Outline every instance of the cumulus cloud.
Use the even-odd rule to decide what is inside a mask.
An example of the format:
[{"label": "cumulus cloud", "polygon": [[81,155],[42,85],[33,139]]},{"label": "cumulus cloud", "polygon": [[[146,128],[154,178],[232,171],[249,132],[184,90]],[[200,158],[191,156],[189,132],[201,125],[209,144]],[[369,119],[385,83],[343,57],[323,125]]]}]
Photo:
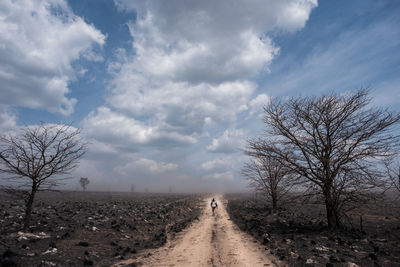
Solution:
[{"label": "cumulus cloud", "polygon": [[219,158],[212,160],[206,162],[201,165],[201,168],[205,171],[220,171],[228,169],[231,169],[235,166],[233,166],[234,163],[232,158],[230,157],[225,157],[223,158]]},{"label": "cumulus cloud", "polygon": [[166,172],[173,171],[178,169],[178,165],[174,163],[171,163],[159,162],[149,159],[145,158],[141,158],[133,162],[127,163],[126,165],[122,166],[118,166],[114,168],[115,172],[121,175],[126,175],[129,173],[135,173],[142,172],[154,174],[160,174]]},{"label": "cumulus cloud", "polygon": [[229,129],[225,130],[222,136],[213,139],[211,144],[207,147],[207,151],[215,153],[223,153],[228,154],[232,153],[239,152],[239,149],[242,148],[244,141],[245,136],[245,132],[242,130],[233,129],[233,130]]},{"label": "cumulus cloud", "polygon": [[229,171],[225,171],[227,172],[218,173],[214,173],[203,176],[203,179],[206,180],[232,180],[234,179],[234,175]]},{"label": "cumulus cloud", "polygon": [[19,1],[3,0],[0,4],[0,79],[1,103],[11,105],[42,109],[67,115],[73,112],[76,99],[68,97],[69,89],[67,84],[79,75],[71,64],[82,56],[89,60],[101,61],[102,57],[93,50],[103,45],[105,41],[105,36],[93,26],[88,24],[81,18],[74,14],[64,0],[56,1],[23,0]]},{"label": "cumulus cloud", "polygon": [[[237,113],[247,109],[246,104],[253,93],[256,87],[254,83],[247,81],[241,81],[227,82],[216,85],[205,83],[194,85],[183,82],[178,83],[169,81],[160,81],[144,78],[128,71],[131,75],[127,75],[123,72],[115,81],[116,88],[113,91],[114,95],[110,97],[109,102],[114,108],[134,116],[152,116],[157,119],[164,128],[189,134],[196,133],[201,133],[207,118],[213,122],[224,123],[235,121]],[[127,71],[128,65],[124,70]]]},{"label": "cumulus cloud", "polygon": [[[181,181],[177,181],[179,175],[188,176],[187,185],[201,183],[208,189],[213,179],[212,188],[217,184],[223,189],[234,179],[240,156],[238,152],[243,143],[244,131],[236,129],[240,118],[245,118],[249,112],[256,112],[260,102],[266,100],[267,95],[257,96],[257,78],[260,73],[269,71],[269,66],[279,51],[270,33],[296,31],[304,26],[312,9],[317,5],[316,0],[232,1],[124,1],[114,0],[120,12],[136,12],[136,19],[127,23],[132,39],[132,50],[114,49],[114,61],[105,60],[111,78],[108,82],[108,93],[105,104],[89,114],[82,123],[84,134],[97,146],[100,154],[116,155],[112,160],[115,177],[126,183],[134,182],[138,187],[164,188],[174,181],[181,186]],[[213,159],[216,154],[206,152],[229,154],[230,156]],[[83,56],[96,60],[95,54],[88,53]],[[212,136],[224,129],[228,129],[220,136]],[[192,165],[202,163],[197,169]],[[164,152],[168,148],[168,157]],[[184,156],[193,153],[190,158]]]},{"label": "cumulus cloud", "polygon": [[273,30],[295,31],[303,27],[308,18],[311,11],[317,4],[317,0],[267,1],[222,1],[217,3],[213,1],[152,1],[138,2],[114,0],[118,7],[122,10],[137,12],[138,18],[136,22],[130,24],[131,33],[135,40],[134,46],[137,54],[136,62],[146,72],[154,76],[180,81],[220,83],[228,80],[247,79],[262,70],[266,70],[279,49],[273,45],[271,40],[267,33]]},{"label": "cumulus cloud", "polygon": [[14,111],[7,107],[3,105],[0,105],[0,133],[4,133],[8,132],[13,131],[17,128],[17,115]]},{"label": "cumulus cloud", "polygon": [[263,114],[263,107],[268,104],[269,104],[271,100],[269,96],[265,94],[259,94],[249,102],[250,112],[249,110],[249,115],[252,116],[256,113],[262,116]]},{"label": "cumulus cloud", "polygon": [[[205,126],[216,125],[229,127],[236,121],[239,114],[249,110],[249,103],[258,86],[251,80],[261,72],[268,71],[268,67],[279,50],[269,35],[270,31],[294,31],[303,27],[311,11],[317,4],[316,0],[219,2],[211,1],[114,1],[117,6],[122,12],[137,12],[136,20],[128,23],[133,42],[134,53],[129,54],[124,50],[117,51],[118,60],[109,63],[108,68],[113,77],[110,83],[110,96],[106,103],[111,106],[115,112],[140,120],[143,127],[154,128],[158,131],[192,139],[202,135]],[[218,151],[233,152],[232,148],[223,148],[217,139],[215,145],[210,147],[209,151]]]},{"label": "cumulus cloud", "polygon": [[110,144],[116,148],[123,151],[138,151],[140,146],[154,146],[167,148],[168,147],[180,146],[195,143],[196,139],[190,136],[182,135],[176,132],[164,130],[157,125],[153,126],[146,125],[141,121],[135,119],[113,111],[106,107],[99,107],[96,112],[91,112],[87,118],[83,122],[83,128],[85,135],[89,138],[105,143]]}]

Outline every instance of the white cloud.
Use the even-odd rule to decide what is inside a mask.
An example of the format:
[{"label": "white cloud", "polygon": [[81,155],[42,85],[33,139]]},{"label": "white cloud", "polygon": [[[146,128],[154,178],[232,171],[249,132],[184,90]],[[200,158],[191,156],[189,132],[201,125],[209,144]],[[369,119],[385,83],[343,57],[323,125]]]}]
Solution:
[{"label": "white cloud", "polygon": [[100,61],[100,56],[92,50],[95,45],[102,46],[105,41],[105,36],[93,26],[88,24],[81,18],[73,14],[64,0],[54,1],[23,0],[19,1],[3,0],[0,4],[0,79],[1,103],[32,108],[45,109],[51,112],[58,112],[65,115],[72,113],[77,99],[68,97],[69,90],[68,83],[79,75],[71,63],[83,56],[90,60]]},{"label": "white cloud", "polygon": [[[303,0],[281,1],[269,1],[238,2],[212,1],[115,1],[120,10],[137,12],[136,20],[128,23],[134,51],[116,48],[113,62],[106,61],[111,79],[108,84],[109,92],[104,106],[89,114],[83,122],[83,129],[88,139],[93,140],[100,154],[111,155],[112,162],[107,164],[122,184],[134,183],[141,188],[168,188],[168,183],[176,183],[176,188],[202,184],[206,189],[225,189],[229,181],[233,180],[241,159],[239,154],[213,159],[215,155],[207,152],[230,153],[238,152],[243,143],[244,131],[235,129],[239,118],[244,118],[248,112],[255,112],[258,103],[266,98],[255,96],[257,88],[256,79],[260,72],[267,72],[272,60],[280,52],[269,33],[279,31],[294,31],[302,28],[316,2]],[[209,135],[221,129],[228,129],[219,137]],[[178,176],[188,177],[184,185]],[[204,163],[197,168],[192,166],[200,162]],[[164,148],[168,148],[168,154],[164,153]]]},{"label": "white cloud", "polygon": [[130,24],[131,33],[135,40],[134,45],[137,55],[135,59],[135,64],[143,71],[152,77],[156,77],[160,79],[167,79],[178,82],[181,81],[192,83],[200,83],[204,82],[213,83],[220,83],[233,80],[245,79],[258,73],[264,67],[267,71],[267,67],[279,50],[272,43],[269,37],[264,37],[262,32],[258,33],[249,28],[221,39],[217,38],[209,39],[212,36],[203,36],[203,38],[189,40],[187,36],[178,35],[174,38],[167,32],[162,32],[156,23],[158,22],[152,19],[157,15],[153,15],[150,10],[145,19],[141,20],[134,24]]},{"label": "white cloud", "polygon": [[[154,127],[165,133],[169,132],[192,138],[202,135],[205,126],[217,125],[228,128],[235,122],[239,114],[248,110],[248,104],[257,88],[252,79],[262,72],[268,71],[268,67],[279,50],[274,44],[268,33],[272,31],[294,31],[303,27],[311,11],[317,4],[316,0],[268,1],[224,1],[220,2],[210,1],[146,1],[136,2],[115,0],[117,7],[123,11],[136,11],[137,20],[128,24],[133,40],[134,53],[128,55],[125,50],[117,51],[117,60],[108,65],[109,71],[113,76],[111,83],[111,94],[106,103],[116,112],[136,118],[148,127]],[[219,150],[210,146],[210,151]]]},{"label": "white cloud", "polygon": [[229,169],[227,168],[231,169],[234,167],[233,164],[233,159],[230,157],[225,157],[223,158],[219,158],[212,160],[206,162],[201,165],[201,168],[205,171],[219,171]]},{"label": "white cloud", "polygon": [[222,83],[227,81],[247,79],[255,75],[260,71],[266,70],[280,48],[275,47],[267,33],[274,30],[283,30],[294,31],[303,27],[308,18],[311,11],[317,4],[317,0],[267,1],[224,1],[217,3],[213,1],[156,1],[136,2],[115,0],[119,9],[131,11],[135,10],[138,14],[136,22],[129,25],[134,41],[133,45],[136,51],[134,62],[137,71],[159,79],[163,78],[174,81],[182,81],[192,83]]},{"label": "white cloud", "polygon": [[201,133],[206,120],[210,120],[220,123],[225,123],[235,121],[237,114],[242,111],[249,99],[255,90],[255,84],[247,81],[226,82],[221,84],[215,85],[204,83],[193,85],[183,82],[178,83],[166,81],[160,82],[144,78],[135,74],[127,75],[123,72],[115,81],[116,88],[113,91],[114,95],[109,99],[109,103],[115,108],[126,113],[136,116],[153,116],[153,120],[156,119],[166,128],[176,131],[186,132],[190,134],[194,132]]},{"label": "white cloud", "polygon": [[243,147],[245,135],[245,132],[242,130],[233,129],[233,130],[228,129],[224,131],[223,135],[218,138],[214,138],[209,146],[207,146],[207,151],[217,153],[224,153],[228,154],[232,153],[239,152],[242,147]]},{"label": "white cloud", "polygon": [[256,113],[260,115],[261,117],[263,114],[263,107],[268,104],[269,104],[271,100],[269,96],[265,94],[260,94],[256,96],[258,97],[253,98],[249,103],[250,110],[249,115],[252,116]]},{"label": "white cloud", "polygon": [[146,146],[171,147],[196,143],[196,139],[190,136],[186,136],[172,131],[165,131],[158,126],[147,125],[140,121],[113,111],[106,107],[99,107],[96,112],[91,112],[83,122],[83,130],[87,137],[108,144],[110,144],[116,148],[123,151],[135,151],[139,150],[140,146]]},{"label": "white cloud", "polygon": [[129,173],[136,173],[140,172],[155,174],[159,174],[167,172],[174,171],[178,169],[178,165],[174,163],[171,163],[159,162],[149,159],[145,158],[141,158],[133,162],[127,163],[126,165],[122,166],[118,166],[114,168],[114,172],[115,172],[120,175],[124,176],[128,174]]},{"label": "white cloud", "polygon": [[14,111],[7,107],[3,105],[0,105],[0,133],[3,134],[8,132],[13,131],[17,128],[17,115]]},{"label": "white cloud", "polygon": [[234,175],[229,171],[225,171],[227,172],[218,173],[214,173],[207,175],[203,176],[203,179],[206,180],[232,180],[234,179]]}]

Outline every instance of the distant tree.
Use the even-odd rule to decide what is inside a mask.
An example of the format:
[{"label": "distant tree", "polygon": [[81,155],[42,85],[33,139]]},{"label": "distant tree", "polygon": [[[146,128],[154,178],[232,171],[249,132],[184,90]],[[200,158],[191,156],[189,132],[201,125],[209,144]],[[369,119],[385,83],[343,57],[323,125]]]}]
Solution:
[{"label": "distant tree", "polygon": [[86,150],[86,145],[79,136],[79,130],[68,126],[52,125],[42,124],[37,126],[21,128],[15,135],[5,135],[0,138],[0,172],[7,175],[14,183],[17,188],[30,188],[27,192],[24,222],[25,231],[29,226],[35,194],[40,190],[48,190],[60,184],[61,179],[60,175],[65,175],[70,173],[78,164],[79,160],[84,154]]},{"label": "distant tree", "polygon": [[83,190],[84,191],[85,191],[87,186],[90,182],[89,178],[85,177],[81,177],[79,181],[81,186]]},{"label": "distant tree", "polygon": [[248,144],[249,149],[254,152],[254,156],[271,156],[304,180],[306,186],[323,196],[325,204],[328,224],[329,228],[335,228],[340,226],[342,214],[350,205],[369,198],[377,187],[382,185],[382,168],[377,168],[378,160],[392,155],[399,144],[399,137],[393,134],[394,126],[400,122],[400,114],[381,109],[369,107],[371,100],[368,96],[368,90],[360,90],[355,93],[343,95],[332,94],[319,97],[301,97],[278,101],[273,101],[264,108],[265,114],[264,121],[267,127],[266,136],[258,139],[250,140]]},{"label": "distant tree", "polygon": [[[242,174],[246,177],[250,187],[257,192],[259,192],[268,199],[271,203],[273,210],[278,209],[278,203],[288,199],[290,191],[294,184],[293,180],[291,178],[290,170],[274,158],[265,156],[257,156],[247,163],[246,163],[242,170]],[[249,150],[247,154],[253,155],[258,154],[253,151]]]}]

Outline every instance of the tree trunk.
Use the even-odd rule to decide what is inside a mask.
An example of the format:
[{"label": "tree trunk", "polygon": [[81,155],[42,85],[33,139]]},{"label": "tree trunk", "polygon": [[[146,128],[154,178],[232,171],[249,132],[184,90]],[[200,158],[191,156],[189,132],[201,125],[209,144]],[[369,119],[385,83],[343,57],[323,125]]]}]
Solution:
[{"label": "tree trunk", "polygon": [[332,229],[335,228],[339,228],[340,224],[339,215],[335,205],[333,201],[331,193],[331,189],[328,187],[329,188],[325,188],[323,192],[324,192],[325,202],[327,219],[328,223],[328,228]]},{"label": "tree trunk", "polygon": [[29,228],[29,224],[30,224],[32,208],[35,194],[36,194],[37,189],[37,185],[34,183],[32,186],[32,188],[27,201],[26,203],[26,207],[24,221],[24,231],[25,231]]},{"label": "tree trunk", "polygon": [[276,194],[272,194],[272,204],[273,210],[276,210],[277,208],[277,198]]}]

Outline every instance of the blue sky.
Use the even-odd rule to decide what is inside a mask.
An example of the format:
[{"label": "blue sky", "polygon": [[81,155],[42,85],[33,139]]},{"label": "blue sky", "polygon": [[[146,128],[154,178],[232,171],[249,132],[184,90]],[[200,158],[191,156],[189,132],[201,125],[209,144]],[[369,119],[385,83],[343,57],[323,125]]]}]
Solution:
[{"label": "blue sky", "polygon": [[363,87],[371,87],[375,105],[400,110],[400,1],[357,0],[353,1],[281,0],[249,1],[167,1],[155,0],[143,1],[103,0],[71,1],[51,0],[5,0],[0,5],[0,129],[3,133],[15,130],[18,126],[36,124],[41,121],[58,124],[72,123],[81,129],[85,139],[90,142],[89,151],[74,174],[77,178],[69,181],[66,187],[75,189],[79,176],[89,177],[91,190],[129,190],[131,183],[139,190],[168,191],[170,186],[177,191],[215,190],[236,191],[246,189],[246,183],[239,173],[246,158],[241,152],[245,138],[262,134],[262,107],[275,97],[318,95],[331,92],[344,93]]}]

